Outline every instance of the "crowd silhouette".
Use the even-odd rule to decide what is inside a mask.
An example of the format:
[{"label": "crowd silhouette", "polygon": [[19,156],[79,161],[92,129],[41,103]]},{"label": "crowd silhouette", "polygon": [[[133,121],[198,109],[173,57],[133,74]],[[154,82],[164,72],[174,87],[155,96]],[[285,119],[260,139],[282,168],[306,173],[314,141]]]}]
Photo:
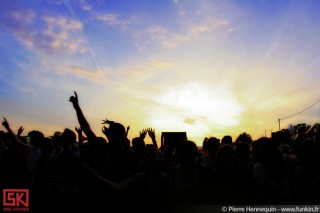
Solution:
[{"label": "crowd silhouette", "polygon": [[[187,139],[174,141],[169,144],[165,143],[158,147],[154,128],[143,129],[130,141],[127,137],[130,127],[125,128],[122,124],[106,119],[102,120],[102,131],[105,137],[98,137],[92,130],[79,104],[78,96],[76,92],[69,99],[74,109],[79,123],[74,130],[66,128],[61,132],[53,129],[54,135],[46,138],[42,132],[35,130],[23,135],[24,128],[20,127],[17,133],[13,132],[7,119],[3,118],[4,131],[0,131],[0,189],[13,188],[28,188],[30,192],[30,212],[57,212],[61,211],[84,212],[118,212],[125,209],[141,212],[166,212],[170,207],[180,205],[294,205],[306,205],[319,204],[320,178],[320,125],[316,123],[308,128],[296,128],[292,134],[287,128],[277,132],[270,137],[262,137],[253,141],[249,133],[242,133],[234,140],[231,136],[227,135],[220,139],[216,137],[207,137],[203,139],[202,149],[198,149],[195,142]],[[153,144],[146,144],[144,139],[149,136]]]}]

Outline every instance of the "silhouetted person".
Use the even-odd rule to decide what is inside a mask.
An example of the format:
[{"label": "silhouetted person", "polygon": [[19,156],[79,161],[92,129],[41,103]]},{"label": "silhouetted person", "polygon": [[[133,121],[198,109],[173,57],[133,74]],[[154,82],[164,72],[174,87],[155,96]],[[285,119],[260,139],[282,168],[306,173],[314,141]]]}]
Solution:
[{"label": "silhouetted person", "polygon": [[201,161],[201,165],[210,171],[211,171],[214,169],[216,157],[217,152],[220,145],[220,141],[218,138],[214,137],[209,137],[211,138],[206,138],[204,139],[202,149],[203,149],[203,153]]},{"label": "silhouetted person", "polygon": [[138,171],[142,171],[142,167],[144,156],[146,151],[146,147],[145,143],[143,139],[139,137],[136,137],[132,139],[132,147],[134,158],[134,159],[136,162],[136,166],[137,166],[136,170]]},{"label": "silhouetted person", "polygon": [[2,160],[1,165],[1,176],[4,177],[0,180],[4,188],[21,188],[30,186],[30,181],[28,173],[27,154],[25,146],[26,146],[19,138],[17,135],[15,135],[11,129],[9,124],[5,118],[3,118],[4,120],[2,124],[8,132],[2,134],[2,138],[3,144],[5,148],[3,152]]},{"label": "silhouetted person", "polygon": [[[24,143],[18,136],[14,134],[9,125],[9,124],[5,118],[2,124],[7,130],[9,134],[11,142],[12,142],[11,150],[20,152],[21,153],[17,155],[23,156],[27,156],[25,161],[27,164],[25,168],[21,168],[21,171],[24,171],[25,169],[26,168],[28,177],[21,181],[25,181],[29,183],[29,184],[33,184],[34,180],[35,170],[39,156],[41,155],[40,147],[41,143],[44,138],[44,136],[42,132],[38,131],[35,130],[28,133],[28,135],[30,138],[30,144]],[[13,153],[12,152],[13,157],[15,157]],[[24,164],[23,162],[20,163]]]},{"label": "silhouetted person", "polygon": [[143,159],[143,171],[135,174],[120,183],[116,183],[100,176],[96,171],[87,166],[85,168],[90,171],[96,180],[102,184],[103,188],[109,190],[113,193],[112,198],[103,202],[100,209],[101,212],[119,212],[129,209],[134,212],[162,212],[167,203],[167,174],[162,172],[162,153],[155,147],[147,148]]},{"label": "silhouetted person", "polygon": [[[92,168],[99,173],[99,175],[116,183],[119,183],[131,176],[134,172],[134,160],[133,153],[127,142],[127,131],[122,124],[106,119],[101,121],[103,125],[102,131],[106,138],[98,137],[96,135],[92,130],[80,107],[77,93],[75,91],[73,97],[72,95],[69,99],[75,109],[80,126],[88,141],[88,142],[81,145],[80,153],[81,161],[88,164]],[[92,196],[86,196],[88,203],[87,208],[95,205],[89,205],[98,203],[105,199],[110,199],[111,193],[105,190],[102,190],[98,183],[91,181],[89,177],[86,183],[82,183],[86,186],[92,187]]]},{"label": "silhouetted person", "polygon": [[296,181],[296,190],[295,195],[296,201],[300,204],[315,204],[319,202],[318,196],[314,196],[320,191],[320,151],[315,141],[309,139],[303,142],[301,146],[301,150],[302,152],[300,158],[300,163],[297,165],[295,173]]},{"label": "silhouetted person", "polygon": [[82,161],[87,163],[98,172],[103,176],[108,178],[116,182],[120,182],[131,175],[133,171],[133,155],[132,151],[126,142],[126,138],[127,132],[125,128],[122,124],[115,122],[107,120],[108,119],[103,120],[103,124],[108,124],[109,127],[104,126],[102,130],[105,135],[106,135],[108,143],[104,140],[96,136],[92,130],[83,113],[80,107],[77,94],[78,93],[74,92],[75,96],[71,96],[69,100],[73,105],[73,106],[76,111],[78,120],[81,128],[88,139],[88,143],[82,147],[82,153],[81,157],[83,157]]},{"label": "silhouetted person", "polygon": [[74,143],[76,143],[76,134],[71,130],[67,128],[63,131],[62,136],[62,141],[61,143],[63,151],[57,156],[57,159],[56,174],[60,175],[65,178],[66,178],[66,181],[71,181],[72,183],[74,179],[74,175],[73,173],[74,169],[78,167],[79,163],[79,154],[73,148]]},{"label": "silhouetted person", "polygon": [[48,201],[52,195],[51,186],[52,188],[52,178],[53,178],[56,166],[56,159],[54,155],[54,141],[50,138],[46,137],[41,144],[40,148],[42,153],[39,157],[35,171],[35,175],[34,188],[32,196],[35,203],[32,208],[33,210],[38,211],[43,210],[46,206],[51,205]]},{"label": "silhouetted person", "polygon": [[257,204],[260,202],[260,198],[253,180],[253,176],[249,171],[244,169],[239,166],[239,161],[238,156],[232,146],[228,144],[224,144],[219,147],[216,158],[216,165],[214,170],[213,170],[211,182],[211,189],[212,203],[217,204],[239,205],[240,204]]},{"label": "silhouetted person", "polygon": [[170,204],[176,204],[180,205],[185,204],[203,204],[207,202],[205,198],[207,194],[206,192],[208,180],[208,172],[204,167],[197,163],[198,150],[196,145],[193,141],[187,140],[182,140],[176,143],[177,160],[177,164],[168,170],[169,185],[169,189],[168,200]]},{"label": "silhouetted person", "polygon": [[250,159],[250,155],[251,153],[250,148],[248,143],[244,142],[239,142],[237,143],[236,143],[234,148],[237,156],[239,169],[241,169],[245,170],[251,174],[249,175],[253,175],[253,164]]},{"label": "silhouetted person", "polygon": [[240,135],[236,138],[235,143],[242,141],[242,142],[246,142],[250,144],[253,140],[250,134],[246,133],[247,132],[242,132],[244,133],[238,134]]},{"label": "silhouetted person", "polygon": [[266,201],[266,204],[284,204],[289,202],[290,196],[287,167],[284,160],[279,150],[274,142],[270,138],[262,137],[256,141],[254,152],[255,150],[256,161],[254,165],[254,177],[259,186],[260,190]]},{"label": "silhouetted person", "polygon": [[221,144],[224,145],[222,144],[227,144],[232,145],[233,140],[231,136],[229,135],[225,135],[221,140]]}]

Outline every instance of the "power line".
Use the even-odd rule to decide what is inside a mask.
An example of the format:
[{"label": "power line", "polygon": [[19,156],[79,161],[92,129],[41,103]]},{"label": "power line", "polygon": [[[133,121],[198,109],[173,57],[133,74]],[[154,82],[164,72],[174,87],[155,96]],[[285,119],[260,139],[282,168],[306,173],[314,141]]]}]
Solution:
[{"label": "power line", "polygon": [[315,103],[301,111],[298,112],[294,114],[280,119],[281,120],[290,118],[302,113],[311,108],[315,105],[320,102],[320,99],[315,102]]},{"label": "power line", "polygon": [[270,130],[271,131],[274,129],[278,122],[277,120],[274,125]]},{"label": "power line", "polygon": [[320,99],[318,100],[310,106],[301,111],[298,112],[289,116],[283,118],[279,118],[271,130],[272,132],[272,130],[276,125],[278,122],[279,126],[279,130],[281,129],[280,124],[280,122],[281,120],[290,118],[300,114],[306,111],[314,106],[320,102]]}]

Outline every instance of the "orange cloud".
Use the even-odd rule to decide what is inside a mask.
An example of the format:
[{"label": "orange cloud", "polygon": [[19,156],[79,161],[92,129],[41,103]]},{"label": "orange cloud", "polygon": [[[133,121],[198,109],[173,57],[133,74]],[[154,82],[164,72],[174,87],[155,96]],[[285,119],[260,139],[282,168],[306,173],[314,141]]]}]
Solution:
[{"label": "orange cloud", "polygon": [[61,66],[57,66],[56,70],[58,74],[62,74],[60,75],[67,74],[71,74],[78,77],[93,81],[96,83],[103,83],[105,78],[103,71],[97,70],[88,69],[76,66],[63,66],[59,65]]}]

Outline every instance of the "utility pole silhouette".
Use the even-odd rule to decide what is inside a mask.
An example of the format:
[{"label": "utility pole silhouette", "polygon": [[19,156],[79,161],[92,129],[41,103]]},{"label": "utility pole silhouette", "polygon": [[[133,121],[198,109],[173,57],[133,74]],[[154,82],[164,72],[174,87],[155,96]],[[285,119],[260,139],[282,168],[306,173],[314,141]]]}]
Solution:
[{"label": "utility pole silhouette", "polygon": [[279,125],[279,132],[280,130],[280,120],[282,119],[278,119]]}]

